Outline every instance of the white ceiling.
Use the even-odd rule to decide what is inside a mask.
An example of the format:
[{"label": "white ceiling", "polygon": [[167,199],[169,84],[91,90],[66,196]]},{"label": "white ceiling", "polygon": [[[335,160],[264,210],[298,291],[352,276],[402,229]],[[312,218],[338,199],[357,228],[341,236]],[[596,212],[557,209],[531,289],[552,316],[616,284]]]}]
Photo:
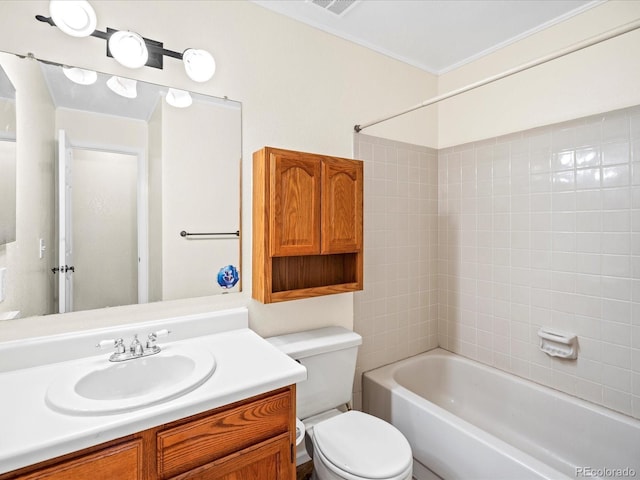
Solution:
[{"label": "white ceiling", "polygon": [[[442,74],[599,4],[605,0],[354,0],[252,0],[259,5],[435,74]],[[354,3],[339,16],[315,3],[331,6],[345,3]]]}]

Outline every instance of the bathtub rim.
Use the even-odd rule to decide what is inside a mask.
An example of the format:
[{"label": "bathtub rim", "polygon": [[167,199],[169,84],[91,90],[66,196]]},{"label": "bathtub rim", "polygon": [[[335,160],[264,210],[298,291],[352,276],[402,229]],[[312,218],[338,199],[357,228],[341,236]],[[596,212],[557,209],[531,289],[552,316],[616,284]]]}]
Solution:
[{"label": "bathtub rim", "polygon": [[[374,379],[379,383],[390,386],[394,385],[417,397],[425,400],[431,404],[458,418],[460,418],[446,409],[415,393],[395,380],[394,374],[401,366],[417,361],[423,357],[432,356],[439,356],[445,358],[450,358],[494,374],[499,376],[560,398],[568,397],[573,402],[587,409],[630,425],[640,429],[640,420],[634,417],[579,397],[570,393],[562,391],[535,381],[481,362],[465,356],[438,347],[431,350],[385,365],[363,372],[363,377]],[[378,381],[386,378],[390,381]]]}]

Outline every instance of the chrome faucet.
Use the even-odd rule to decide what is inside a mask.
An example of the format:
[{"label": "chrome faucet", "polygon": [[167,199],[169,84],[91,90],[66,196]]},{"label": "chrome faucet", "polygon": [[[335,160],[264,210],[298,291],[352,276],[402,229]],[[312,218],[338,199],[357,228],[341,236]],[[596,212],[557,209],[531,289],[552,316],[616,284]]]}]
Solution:
[{"label": "chrome faucet", "polygon": [[132,341],[128,349],[125,347],[123,338],[102,340],[95,346],[98,348],[104,348],[111,347],[115,348],[115,352],[109,357],[109,361],[114,362],[124,361],[147,356],[159,353],[161,349],[156,343],[158,337],[167,335],[172,332],[166,329],[164,329],[150,333],[147,339],[146,346],[142,345],[138,338],[138,334],[134,334]]},{"label": "chrome faucet", "polygon": [[142,345],[138,339],[138,335],[134,333],[134,336],[130,346],[129,349],[130,352],[133,357],[140,357],[144,355],[144,350]]}]

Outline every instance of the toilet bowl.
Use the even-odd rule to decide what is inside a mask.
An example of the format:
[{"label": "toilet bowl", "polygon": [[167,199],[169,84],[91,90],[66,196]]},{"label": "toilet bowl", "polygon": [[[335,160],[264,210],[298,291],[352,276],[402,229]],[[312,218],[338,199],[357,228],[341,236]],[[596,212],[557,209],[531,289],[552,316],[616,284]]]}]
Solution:
[{"label": "toilet bowl", "polygon": [[354,410],[344,411],[351,399],[358,345],[362,344],[362,336],[341,327],[327,327],[320,329],[268,338],[269,342],[302,364],[307,370],[307,380],[296,384],[296,409],[306,431],[306,439],[298,447],[298,465],[312,458],[314,467],[312,479],[323,480],[411,480],[413,460],[410,445],[400,431],[390,424],[374,416]]}]

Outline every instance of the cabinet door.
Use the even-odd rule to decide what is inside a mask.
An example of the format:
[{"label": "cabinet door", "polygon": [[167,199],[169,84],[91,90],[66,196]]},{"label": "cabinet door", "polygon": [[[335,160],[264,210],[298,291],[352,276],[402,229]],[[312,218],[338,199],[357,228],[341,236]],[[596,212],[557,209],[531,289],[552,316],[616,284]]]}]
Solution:
[{"label": "cabinet door", "polygon": [[301,153],[275,150],[270,152],[269,162],[270,166],[270,256],[288,256],[311,255],[320,254],[320,207],[321,185],[321,168],[319,158]]},{"label": "cabinet door", "polygon": [[322,161],[322,229],[321,233],[322,241],[322,254],[359,252],[362,248],[363,208],[363,162],[334,158],[327,158]]},{"label": "cabinet door", "polygon": [[282,392],[209,415],[202,418],[162,430],[157,435],[157,470],[160,478],[170,478],[178,474],[232,455],[236,452],[249,448],[255,444],[282,434],[289,435],[292,422],[292,413],[294,393],[288,389]]},{"label": "cabinet door", "polygon": [[143,459],[141,438],[131,441],[73,459],[18,477],[19,480],[102,480],[142,480],[142,463]]},{"label": "cabinet door", "polygon": [[207,465],[195,469],[170,479],[173,480],[279,480],[293,480],[295,476],[295,464],[291,461],[292,453],[289,435],[284,434],[277,437],[229,456]]}]

